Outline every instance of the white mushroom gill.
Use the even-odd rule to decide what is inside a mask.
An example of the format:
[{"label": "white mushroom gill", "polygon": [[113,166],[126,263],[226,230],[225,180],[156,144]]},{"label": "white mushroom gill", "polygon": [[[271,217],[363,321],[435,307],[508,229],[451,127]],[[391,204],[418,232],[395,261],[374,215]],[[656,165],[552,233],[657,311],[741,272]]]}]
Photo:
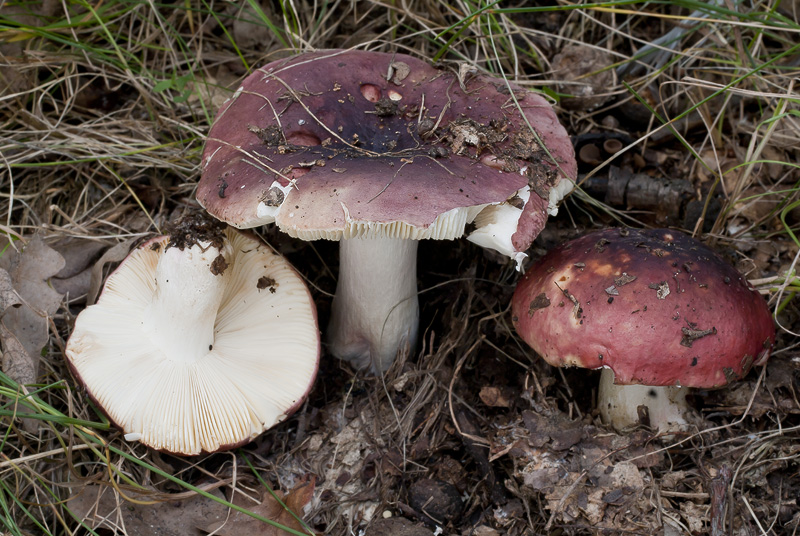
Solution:
[{"label": "white mushroom gill", "polygon": [[319,337],[314,306],[305,284],[289,264],[258,240],[228,228],[223,252],[229,264],[221,276],[212,274],[209,265],[220,253],[214,248],[165,249],[168,240],[164,236],[136,249],[109,278],[98,302],[81,313],[66,347],[66,356],[89,393],[130,440],[138,440],[150,447],[180,454],[196,454],[244,443],[283,419],[299,405],[308,392],[315,377],[319,355]]},{"label": "white mushroom gill", "polygon": [[558,213],[558,204],[575,188],[575,182],[569,178],[562,177],[560,181],[549,190],[548,206],[547,211],[550,216],[556,216]]},{"label": "white mushroom gill", "polygon": [[520,202],[520,207],[507,202],[488,206],[479,213],[475,219],[475,229],[466,239],[482,247],[495,250],[515,261],[518,271],[522,262],[527,257],[526,253],[516,251],[512,243],[512,237],[516,231],[524,208],[530,198],[530,190],[527,186],[517,191],[516,196]]}]

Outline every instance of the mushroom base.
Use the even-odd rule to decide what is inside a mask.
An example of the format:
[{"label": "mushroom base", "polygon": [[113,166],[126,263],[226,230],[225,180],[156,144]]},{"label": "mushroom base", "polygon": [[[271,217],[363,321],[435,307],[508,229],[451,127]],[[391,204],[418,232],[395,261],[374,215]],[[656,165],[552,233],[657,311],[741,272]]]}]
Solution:
[{"label": "mushroom base", "polygon": [[374,239],[355,238],[340,240],[340,267],[336,293],[332,306],[332,315],[328,330],[328,341],[331,353],[339,358],[351,362],[355,368],[370,368],[376,375],[385,372],[392,363],[398,351],[406,345],[412,349],[416,343],[419,319],[416,277],[416,258],[418,242],[413,240],[380,238]]},{"label": "mushroom base", "polygon": [[671,386],[617,385],[614,381],[614,372],[606,367],[601,374],[598,393],[598,406],[603,421],[619,431],[640,424],[640,408],[646,408],[650,427],[661,432],[673,432],[687,427],[687,415],[690,409],[686,401],[688,388]]}]

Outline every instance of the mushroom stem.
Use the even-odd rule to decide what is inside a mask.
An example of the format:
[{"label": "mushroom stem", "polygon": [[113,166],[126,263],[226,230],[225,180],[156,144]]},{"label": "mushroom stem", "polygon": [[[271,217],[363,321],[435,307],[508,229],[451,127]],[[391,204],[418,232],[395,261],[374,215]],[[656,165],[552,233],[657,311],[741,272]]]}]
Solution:
[{"label": "mushroom stem", "polygon": [[416,274],[416,258],[418,242],[414,240],[381,238],[353,238],[340,240],[340,267],[336,293],[332,306],[332,315],[328,330],[328,342],[333,355],[350,362],[357,368],[371,367],[372,371],[379,374],[385,372],[391,364],[398,350],[407,344],[412,349],[416,343],[419,319]]},{"label": "mushroom stem", "polygon": [[172,359],[183,359],[190,363],[209,353],[214,341],[214,326],[224,291],[224,273],[213,267],[221,264],[216,259],[221,255],[230,261],[232,248],[226,243],[222,251],[206,243],[185,248],[169,247],[159,259],[154,278],[155,291],[152,300],[146,309],[143,321],[145,334]]},{"label": "mushroom stem", "polygon": [[686,414],[690,409],[686,401],[687,387],[670,386],[620,385],[614,384],[614,372],[609,368],[604,368],[601,373],[598,392],[598,405],[603,421],[619,431],[640,423],[638,407],[643,406],[647,407],[651,429],[656,429],[662,432],[679,430],[687,425]]}]

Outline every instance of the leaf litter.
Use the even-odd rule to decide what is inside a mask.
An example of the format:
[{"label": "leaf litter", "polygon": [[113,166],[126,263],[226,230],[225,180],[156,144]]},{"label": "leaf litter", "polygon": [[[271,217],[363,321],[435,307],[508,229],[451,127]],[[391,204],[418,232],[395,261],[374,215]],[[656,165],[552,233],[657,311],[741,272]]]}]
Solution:
[{"label": "leaf litter", "polygon": [[[64,258],[44,242],[40,235],[35,235],[19,252],[10,247],[0,258],[0,293],[4,298],[0,323],[0,340],[4,347],[2,371],[20,384],[34,383],[38,377],[40,355],[49,342],[49,321],[61,305],[62,295],[49,285],[50,278],[56,275],[65,265]],[[4,301],[9,297],[13,298],[11,302]]]},{"label": "leaf litter", "polygon": [[[98,525],[97,533],[133,534],[184,519],[184,529],[215,528],[217,507],[196,496],[149,507],[116,497],[109,470],[161,496],[183,490],[153,467],[190,483],[224,481],[220,497],[242,488],[243,457],[222,454],[183,460],[128,444],[106,425],[62,364],[61,351],[75,315],[95,297],[109,265],[122,259],[133,244],[193,206],[199,144],[216,110],[253,66],[290,54],[292,42],[315,48],[363,46],[393,53],[395,42],[432,60],[449,39],[451,52],[441,54],[441,65],[465,76],[477,71],[499,72],[554,96],[567,129],[594,147],[579,164],[582,190],[572,194],[529,252],[533,262],[553,245],[601,225],[666,226],[691,231],[726,256],[769,298],[782,330],[774,357],[730,389],[700,390],[691,395],[702,426],[681,436],[659,436],[643,425],[618,435],[601,424],[592,400],[597,378],[590,372],[551,369],[524,346],[511,329],[506,306],[518,274],[468,243],[421,245],[424,343],[381,379],[365,377],[323,357],[320,379],[305,408],[243,449],[270,485],[287,493],[314,474],[318,481],[302,512],[316,530],[328,534],[468,534],[476,536],[554,534],[800,534],[800,367],[795,334],[800,333],[796,278],[798,209],[796,49],[790,55],[799,24],[792,4],[737,6],[737,25],[728,24],[732,13],[710,3],[702,25],[673,25],[671,16],[688,16],[694,6],[678,4],[622,13],[591,9],[479,13],[471,19],[422,1],[402,13],[368,0],[276,14],[268,3],[199,5],[184,11],[171,7],[104,4],[105,11],[47,2],[39,17],[19,18],[24,3],[2,13],[15,22],[3,47],[1,114],[4,119],[0,198],[5,227],[31,244],[37,230],[65,260],[66,267],[31,265],[36,296],[70,295],[30,317],[36,338],[19,329],[1,341],[5,360],[41,360],[37,381],[49,385],[37,395],[48,415],[97,423],[88,429],[70,422],[40,421],[32,431],[4,412],[6,429],[0,466],[4,522],[25,534],[81,533],[67,509],[91,497],[112,525]],[[330,243],[300,243],[268,228],[260,230],[310,281],[324,329],[335,284],[336,248]],[[426,515],[426,500],[410,499],[422,489],[456,489],[463,511],[441,525]],[[658,69],[645,55],[635,60],[636,73],[622,68],[639,50],[671,27],[688,31]],[[10,268],[4,267],[2,321],[29,302]],[[456,148],[474,150],[482,132],[464,121],[450,134]],[[254,510],[269,502],[249,480],[246,498],[235,492],[244,507]],[[17,385],[1,377],[3,411],[12,412]],[[393,85],[409,83],[401,61],[385,75]],[[130,39],[109,45],[104,36],[111,23]],[[625,288],[609,277],[609,299]],[[602,72],[581,60],[602,56]],[[738,83],[734,77],[773,59]],[[256,5],[280,33],[270,32]],[[126,62],[108,60],[113,47]],[[81,21],[64,31],[60,21]],[[264,514],[283,516],[267,504]],[[656,114],[672,123],[662,128]]]}]

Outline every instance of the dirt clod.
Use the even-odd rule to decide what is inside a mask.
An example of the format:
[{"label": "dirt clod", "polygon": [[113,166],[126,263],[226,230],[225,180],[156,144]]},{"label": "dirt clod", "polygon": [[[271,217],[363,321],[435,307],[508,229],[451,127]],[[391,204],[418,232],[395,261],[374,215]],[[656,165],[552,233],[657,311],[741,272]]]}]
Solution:
[{"label": "dirt clod", "polygon": [[224,231],[227,226],[226,224],[213,218],[203,211],[197,211],[186,214],[167,227],[167,233],[170,237],[170,241],[166,248],[175,247],[181,250],[192,246],[201,242],[209,243],[218,249],[222,248],[224,241]]},{"label": "dirt clod", "polygon": [[444,525],[454,520],[463,510],[463,502],[457,489],[451,484],[442,481],[431,479],[420,479],[413,483],[409,490],[409,504],[425,522],[434,525]]}]

